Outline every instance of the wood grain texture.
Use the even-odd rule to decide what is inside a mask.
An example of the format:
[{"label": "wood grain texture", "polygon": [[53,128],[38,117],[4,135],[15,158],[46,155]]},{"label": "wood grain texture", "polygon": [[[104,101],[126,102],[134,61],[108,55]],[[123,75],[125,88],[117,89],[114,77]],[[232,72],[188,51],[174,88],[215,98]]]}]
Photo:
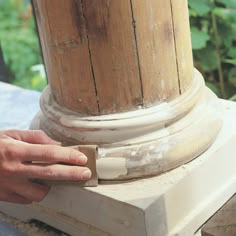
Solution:
[{"label": "wood grain texture", "polygon": [[134,31],[132,25],[132,14],[130,1],[124,0],[97,0],[95,1],[83,0],[84,14],[86,22],[92,60],[100,110],[101,114],[106,114],[131,110],[135,110],[140,105],[142,105],[142,91],[140,79],[137,54],[135,40]]},{"label": "wood grain texture", "polygon": [[[39,27],[39,31],[43,48],[44,56],[47,67],[49,81],[56,99],[60,104],[72,110],[88,114],[99,114],[95,87],[93,78],[91,62],[89,52],[88,43],[81,1],[69,0],[33,0],[40,10],[36,15]],[[52,69],[55,73],[50,72]]]},{"label": "wood grain texture", "polygon": [[186,0],[170,0],[171,2],[172,15],[174,30],[174,34],[176,49],[177,66],[178,68],[179,84],[181,93],[182,93],[188,89],[191,84],[193,76],[193,61],[191,41],[190,31],[189,18],[188,9],[188,5]]},{"label": "wood grain texture", "polygon": [[54,53],[52,47],[50,47],[50,42],[52,41],[51,36],[49,23],[47,19],[46,4],[45,0],[40,1],[38,0],[33,0],[33,4],[39,32],[41,45],[47,74],[47,76],[49,80],[50,85],[52,88],[53,95],[56,99],[59,104],[63,106],[63,100],[61,88],[61,84],[59,78],[59,72],[56,67],[57,61],[54,55]]},{"label": "wood grain texture", "polygon": [[137,43],[140,65],[142,82],[143,86],[144,103],[146,106],[150,106],[154,103],[159,103],[164,100],[171,100],[179,95],[179,89],[177,67],[176,63],[175,44],[173,32],[171,5],[169,1],[163,0],[151,0],[147,1],[139,0],[132,0],[133,11]]},{"label": "wood grain texture", "polygon": [[193,66],[187,4],[187,0],[151,0],[147,1],[139,0],[98,0],[94,1],[84,0],[34,0],[35,9],[47,72],[53,95],[58,103],[62,106],[87,115],[98,115],[116,113],[136,110],[141,107],[150,107],[157,104],[175,99],[190,86],[193,74]]}]

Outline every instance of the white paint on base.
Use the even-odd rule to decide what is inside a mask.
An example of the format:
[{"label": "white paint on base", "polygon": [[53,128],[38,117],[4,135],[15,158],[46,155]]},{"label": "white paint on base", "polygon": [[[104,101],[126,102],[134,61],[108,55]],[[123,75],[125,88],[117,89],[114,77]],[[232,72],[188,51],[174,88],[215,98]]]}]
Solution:
[{"label": "white paint on base", "polygon": [[120,176],[125,175],[127,174],[126,159],[121,157],[122,158],[116,157],[118,158],[113,158],[109,157],[111,158],[101,158],[97,160],[97,170],[98,178],[103,179],[114,179],[119,177]]}]

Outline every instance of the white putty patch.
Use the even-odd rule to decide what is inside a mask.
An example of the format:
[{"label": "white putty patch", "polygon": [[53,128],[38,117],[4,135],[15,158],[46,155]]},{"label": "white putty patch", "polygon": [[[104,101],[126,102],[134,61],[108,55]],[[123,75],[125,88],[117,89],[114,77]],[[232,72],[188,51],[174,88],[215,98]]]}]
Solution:
[{"label": "white putty patch", "polygon": [[132,151],[131,154],[131,156],[133,156],[137,155],[137,152],[136,151]]},{"label": "white putty patch", "polygon": [[126,165],[126,158],[119,157],[113,158],[115,157],[111,157],[107,158],[102,158],[97,160],[97,170],[98,178],[103,179],[112,179],[117,178],[122,175],[126,175],[128,171]]},{"label": "white putty patch", "polygon": [[149,150],[153,150],[155,147],[156,146],[153,145],[149,146]]},{"label": "white putty patch", "polygon": [[163,158],[163,154],[161,153],[159,153],[156,157],[157,161],[158,160]]}]

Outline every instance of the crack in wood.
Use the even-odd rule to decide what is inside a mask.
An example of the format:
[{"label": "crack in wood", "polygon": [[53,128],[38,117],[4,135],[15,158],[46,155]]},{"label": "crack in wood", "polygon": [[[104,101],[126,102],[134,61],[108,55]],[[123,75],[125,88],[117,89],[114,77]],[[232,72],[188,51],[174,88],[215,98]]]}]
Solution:
[{"label": "crack in wood", "polygon": [[[47,16],[48,22],[48,26],[50,33],[50,41],[53,42],[51,35],[52,37],[52,34],[53,36],[52,31],[49,18],[47,3],[47,1],[44,1],[46,14]],[[63,92],[61,81],[61,75],[59,72],[59,80],[58,80],[60,91],[61,96],[64,97]],[[57,61],[57,58],[55,54],[51,54],[55,61]],[[60,70],[61,68],[61,62],[60,59],[58,63],[60,63]],[[46,50],[48,50],[48,46],[45,46]],[[60,103],[62,103],[63,100],[61,99]],[[58,96],[54,96],[57,98],[58,98]],[[47,66],[47,64],[44,65]],[[60,104],[63,105],[65,104]]]},{"label": "crack in wood", "polygon": [[91,50],[89,37],[88,33],[87,24],[85,13],[84,3],[83,0],[81,0],[82,11],[82,15],[85,23],[85,31],[87,39],[88,45],[88,49],[90,62],[92,74],[94,85],[94,86],[96,97],[97,104],[99,114],[100,112],[100,108],[98,94],[96,82],[94,69],[93,64]]},{"label": "crack in wood", "polygon": [[179,92],[180,96],[182,93],[181,89],[180,74],[178,62],[178,55],[177,48],[176,35],[174,23],[173,14],[173,7],[172,0],[170,0],[171,17],[172,28],[173,30],[174,46],[175,50],[176,62],[177,72],[178,78]]},{"label": "crack in wood", "polygon": [[142,104],[138,104],[139,107],[141,105],[143,108],[144,104],[144,98],[143,87],[142,78],[140,62],[139,55],[137,39],[136,28],[136,22],[134,16],[133,5],[132,0],[130,0],[131,11],[132,17],[132,25],[134,33],[135,48],[138,66],[139,75],[140,83],[141,92],[142,100]]}]

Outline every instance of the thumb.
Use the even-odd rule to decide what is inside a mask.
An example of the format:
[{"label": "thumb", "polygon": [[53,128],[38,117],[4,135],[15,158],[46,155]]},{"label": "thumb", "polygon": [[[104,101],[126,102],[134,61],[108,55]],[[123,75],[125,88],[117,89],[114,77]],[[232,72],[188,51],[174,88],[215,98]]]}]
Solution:
[{"label": "thumb", "polygon": [[56,141],[52,139],[44,132],[40,130],[8,130],[4,132],[5,134],[6,135],[14,139],[25,142],[33,144],[46,144],[57,145],[61,145],[61,143]]}]

